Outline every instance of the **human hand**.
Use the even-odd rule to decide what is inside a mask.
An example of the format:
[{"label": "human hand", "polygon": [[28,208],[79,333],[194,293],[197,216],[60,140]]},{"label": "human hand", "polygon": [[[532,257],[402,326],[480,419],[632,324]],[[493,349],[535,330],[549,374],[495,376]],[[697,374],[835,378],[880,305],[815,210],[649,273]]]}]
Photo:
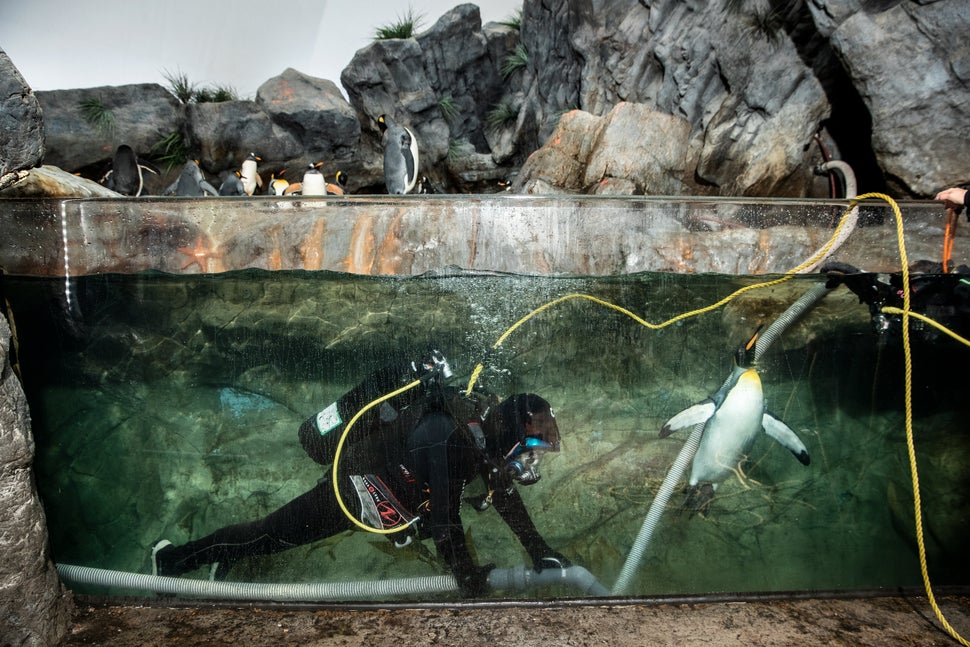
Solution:
[{"label": "human hand", "polygon": [[537,573],[541,573],[544,568],[552,568],[565,569],[572,566],[570,560],[558,552],[553,550],[549,550],[537,559],[533,557],[533,568]]},{"label": "human hand", "polygon": [[933,200],[951,203],[953,205],[960,207],[965,205],[967,190],[962,188],[953,187],[943,190],[937,194]]},{"label": "human hand", "polygon": [[481,597],[489,590],[488,579],[489,573],[495,568],[495,564],[488,564],[483,566],[468,565],[460,569],[456,569],[454,573],[457,582],[463,597]]}]

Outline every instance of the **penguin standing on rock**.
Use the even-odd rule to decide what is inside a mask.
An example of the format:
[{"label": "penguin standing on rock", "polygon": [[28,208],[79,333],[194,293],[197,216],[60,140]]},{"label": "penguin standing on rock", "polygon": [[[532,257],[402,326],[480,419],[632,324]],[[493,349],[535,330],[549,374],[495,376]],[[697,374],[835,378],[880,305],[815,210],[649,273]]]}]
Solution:
[{"label": "penguin standing on rock", "polygon": [[206,181],[197,161],[193,160],[188,160],[184,166],[179,178],[171,185],[166,190],[163,195],[169,195],[174,194],[181,197],[200,197],[208,194],[216,197],[220,193],[207,181]]},{"label": "penguin standing on rock", "polygon": [[720,389],[707,399],[680,412],[665,423],[659,435],[663,439],[676,430],[702,423],[705,425],[697,451],[693,459],[688,484],[688,496],[685,507],[701,512],[705,510],[719,483],[738,470],[757,434],[762,430],[791,451],[803,465],[809,465],[810,459],[805,445],[785,423],[766,411],[764,395],[760,378],[756,370],[751,366],[757,334],[737,351],[734,369]]},{"label": "penguin standing on rock", "polygon": [[241,168],[240,175],[246,195],[251,196],[255,194],[257,189],[262,189],[263,182],[258,172],[258,162],[262,160],[253,151],[243,162]]},{"label": "penguin standing on rock", "polygon": [[241,177],[241,171],[233,171],[232,173],[228,174],[219,187],[219,196],[242,196],[246,194]]},{"label": "penguin standing on rock", "polygon": [[326,182],[320,168],[323,162],[319,162],[314,164],[310,164],[304,174],[300,188],[301,194],[305,196],[319,196],[326,195]]},{"label": "penguin standing on rock", "polygon": [[138,158],[132,148],[125,144],[118,146],[112,161],[112,168],[101,178],[100,183],[109,189],[124,195],[136,197],[140,196],[144,188],[144,171],[160,175],[159,170],[153,165]]},{"label": "penguin standing on rock", "polygon": [[387,116],[382,114],[378,119],[378,123],[382,136],[382,142],[384,150],[384,158],[383,165],[385,184],[388,194],[407,194],[414,188],[418,178],[418,166],[419,158],[417,141],[412,131],[406,127],[390,120]]},{"label": "penguin standing on rock", "polygon": [[266,194],[268,195],[281,196],[287,193],[290,183],[281,176],[285,173],[285,169],[280,171],[280,177],[276,178],[275,174],[271,174],[271,175]]},{"label": "penguin standing on rock", "polygon": [[337,171],[335,175],[333,183],[327,183],[326,190],[327,195],[345,195],[348,182],[347,174],[342,171]]}]

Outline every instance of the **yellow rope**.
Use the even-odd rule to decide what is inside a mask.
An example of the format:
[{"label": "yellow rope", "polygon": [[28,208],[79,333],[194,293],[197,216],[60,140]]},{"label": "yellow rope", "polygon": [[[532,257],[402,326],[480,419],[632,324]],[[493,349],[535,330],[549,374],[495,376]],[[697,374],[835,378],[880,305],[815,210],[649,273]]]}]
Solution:
[{"label": "yellow rope", "polygon": [[[903,309],[890,309],[902,316],[902,336],[905,378],[905,424],[907,451],[911,470],[914,504],[915,528],[921,574],[928,601],[939,621],[946,631],[963,646],[970,647],[970,643],[957,632],[946,619],[935,598],[929,576],[923,530],[920,488],[914,440],[912,402],[912,361],[909,325],[909,317],[918,315],[911,312],[911,297],[909,267],[905,244],[902,216],[898,206],[891,197],[877,193],[870,193],[856,198],[860,200],[871,197],[884,200],[891,206],[896,218],[897,240],[901,264],[903,303]],[[922,320],[929,320],[924,317],[918,317]],[[891,311],[888,307],[883,311]]]},{"label": "yellow rope", "polygon": [[[831,238],[815,255],[777,279],[743,287],[713,304],[678,315],[659,324],[651,323],[627,309],[590,295],[579,293],[569,294],[549,302],[532,311],[509,327],[491,347],[495,350],[516,330],[536,315],[565,302],[575,299],[585,299],[624,314],[651,330],[659,330],[679,321],[717,309],[748,291],[775,286],[787,281],[828,253],[844,226],[851,212],[859,203],[869,198],[883,200],[889,204],[896,218],[897,240],[902,270],[903,308],[884,307],[883,312],[901,315],[905,378],[905,418],[907,450],[910,464],[914,497],[915,526],[921,573],[928,600],[941,624],[952,637],[966,647],[970,645],[947,621],[935,598],[929,576],[924,542],[919,481],[914,442],[912,407],[912,361],[909,328],[910,316],[929,323],[962,343],[970,345],[968,341],[927,317],[911,311],[910,279],[902,216],[899,207],[891,197],[881,193],[867,193],[852,199]],[[339,504],[344,513],[353,523],[367,531],[379,534],[390,534],[402,530],[405,526],[393,529],[381,529],[373,528],[356,519],[345,506],[340,494],[338,479],[338,465],[343,446],[350,430],[364,412],[378,404],[420,384],[420,379],[375,400],[357,412],[345,428],[338,443],[334,458],[332,474],[334,490]],[[484,367],[480,362],[473,371],[465,393],[470,393]]]},{"label": "yellow rope", "polygon": [[[626,315],[650,330],[660,330],[677,322],[718,309],[746,292],[775,286],[790,280],[825,256],[838,238],[856,204],[854,200],[848,206],[828,242],[811,257],[796,267],[786,272],[784,276],[772,280],[743,287],[713,304],[678,315],[658,324],[651,323],[627,309],[590,295],[579,293],[569,294],[549,302],[532,311],[520,319],[507,329],[492,346],[493,350],[498,348],[514,331],[538,314],[567,301],[575,299],[585,299],[614,310]],[[473,387],[484,367],[480,362],[472,372],[466,390],[466,394],[471,393]]]}]

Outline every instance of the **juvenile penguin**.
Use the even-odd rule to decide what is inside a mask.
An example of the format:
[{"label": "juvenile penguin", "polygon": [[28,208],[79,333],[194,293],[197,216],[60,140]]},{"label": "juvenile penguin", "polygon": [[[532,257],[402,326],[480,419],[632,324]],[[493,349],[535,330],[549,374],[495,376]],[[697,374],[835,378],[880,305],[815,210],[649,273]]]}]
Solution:
[{"label": "juvenile penguin", "polygon": [[246,195],[252,196],[256,191],[258,187],[260,190],[263,186],[263,182],[258,172],[258,162],[262,160],[252,151],[247,158],[243,162],[241,167],[240,174]]},{"label": "juvenile penguin", "polygon": [[378,124],[381,132],[384,151],[384,157],[383,168],[386,187],[388,194],[408,194],[414,187],[418,178],[419,155],[417,141],[412,131],[406,127],[390,120],[386,115],[379,115]]},{"label": "juvenile penguin", "polygon": [[219,187],[219,196],[241,196],[246,195],[245,189],[242,183],[240,171],[233,171],[232,173],[228,174]]},{"label": "juvenile penguin", "polygon": [[[275,174],[271,174],[271,178],[269,182],[266,194],[268,195],[283,196],[289,185],[289,181],[281,177],[277,178]],[[281,176],[285,173],[285,168],[279,172]]]},{"label": "juvenile penguin", "polygon": [[153,165],[138,158],[130,146],[123,144],[118,146],[112,161],[111,169],[102,177],[100,183],[112,190],[124,195],[137,197],[141,195],[144,188],[144,177],[142,173],[146,171],[159,176],[159,170]]},{"label": "juvenile penguin", "polygon": [[205,180],[201,169],[197,161],[193,160],[188,160],[185,165],[178,179],[165,190],[164,195],[169,195],[174,194],[181,197],[200,197],[206,194],[217,196],[218,192],[209,182]]},{"label": "juvenile penguin", "polygon": [[326,183],[323,175],[320,169],[323,163],[319,162],[314,164],[310,164],[306,170],[303,177],[301,189],[302,196],[317,196],[326,195],[327,191]]},{"label": "juvenile penguin", "polygon": [[757,435],[761,430],[790,450],[803,465],[809,465],[810,459],[805,445],[785,423],[766,411],[761,381],[757,371],[751,366],[757,333],[747,344],[738,349],[733,370],[719,390],[707,399],[680,412],[664,423],[659,436],[664,439],[674,431],[701,423],[705,425],[698,449],[693,459],[688,484],[688,497],[686,506],[703,511],[720,482],[736,471]]}]

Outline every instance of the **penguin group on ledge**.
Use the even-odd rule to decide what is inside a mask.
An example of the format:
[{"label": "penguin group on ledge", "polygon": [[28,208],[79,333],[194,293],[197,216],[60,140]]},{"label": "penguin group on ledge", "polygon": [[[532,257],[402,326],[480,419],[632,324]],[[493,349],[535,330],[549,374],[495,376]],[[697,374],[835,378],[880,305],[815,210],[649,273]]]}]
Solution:
[{"label": "penguin group on ledge", "polygon": [[[274,170],[265,182],[259,171],[260,157],[253,151],[243,161],[239,170],[222,173],[218,189],[208,181],[197,160],[190,160],[185,163],[178,178],[160,194],[166,196],[193,197],[216,196],[279,196],[300,195],[307,196],[346,195],[349,176],[343,171],[336,171],[332,182],[328,181],[321,170],[322,162],[310,163],[298,182],[283,177],[287,169]],[[383,114],[376,119],[383,146],[383,172],[385,189],[389,195],[422,194],[437,193],[428,178],[419,174],[419,148],[417,138],[411,129]],[[123,144],[118,147],[108,170],[99,180],[101,184],[123,195],[137,197],[145,195],[145,173],[161,174],[154,165],[139,158],[130,146]]]}]

